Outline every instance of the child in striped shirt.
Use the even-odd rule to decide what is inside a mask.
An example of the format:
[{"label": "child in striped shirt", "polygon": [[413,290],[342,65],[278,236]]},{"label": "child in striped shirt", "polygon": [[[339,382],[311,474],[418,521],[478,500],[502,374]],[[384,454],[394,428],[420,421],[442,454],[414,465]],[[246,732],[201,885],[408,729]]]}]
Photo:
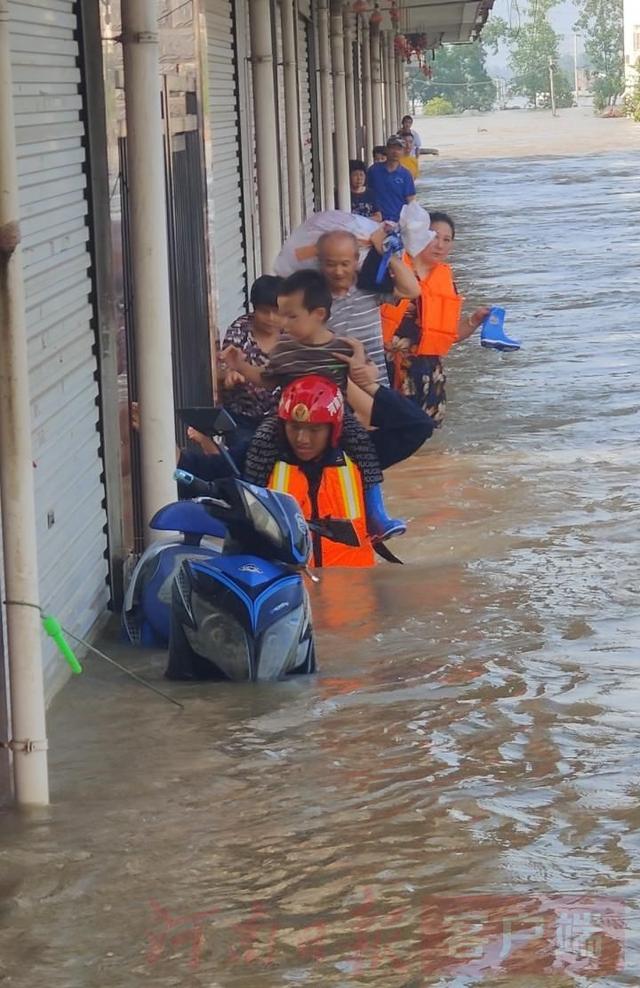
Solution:
[{"label": "child in striped shirt", "polygon": [[[348,358],[353,357],[353,346],[349,341],[335,336],[327,327],[332,299],[325,277],[317,271],[303,270],[295,273],[285,280],[278,296],[278,307],[284,331],[282,338],[270,352],[267,364],[263,368],[249,365],[237,347],[228,347],[221,352],[221,357],[229,369],[237,371],[254,384],[264,387],[284,387],[292,381],[310,375],[321,375],[333,381],[346,393],[348,378]],[[342,450],[356,463],[361,472],[366,501],[371,504],[378,501],[379,487],[383,479],[375,449],[367,431],[351,412],[345,416],[341,441]],[[255,438],[263,454],[254,469],[247,462],[247,480],[265,487],[278,457],[279,419],[269,416],[257,429]],[[370,534],[382,539],[392,530],[397,530],[397,522],[372,509],[368,514]]]}]

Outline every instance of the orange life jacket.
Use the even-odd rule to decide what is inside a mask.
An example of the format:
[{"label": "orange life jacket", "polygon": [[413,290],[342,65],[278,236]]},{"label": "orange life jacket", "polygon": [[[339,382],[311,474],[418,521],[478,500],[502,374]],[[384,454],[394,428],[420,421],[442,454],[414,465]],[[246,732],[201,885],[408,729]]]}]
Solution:
[{"label": "orange life jacket", "polygon": [[317,495],[315,509],[310,496],[307,478],[299,467],[280,461],[276,463],[267,485],[270,489],[290,494],[298,501],[305,519],[332,517],[352,520],[360,542],[360,547],[351,547],[320,537],[321,566],[334,566],[365,567],[374,565],[374,553],[367,534],[364,495],[361,475],[355,464],[345,455],[343,465],[328,466],[324,468]]},{"label": "orange life jacket", "polygon": [[[420,355],[445,356],[458,338],[458,329],[464,298],[456,294],[451,268],[447,265],[442,263],[436,265],[425,278],[420,281],[421,292],[418,320],[421,331],[421,338],[416,352]],[[386,303],[381,306],[381,313],[384,343],[389,345],[400,325],[412,300],[404,299],[395,304]]]}]

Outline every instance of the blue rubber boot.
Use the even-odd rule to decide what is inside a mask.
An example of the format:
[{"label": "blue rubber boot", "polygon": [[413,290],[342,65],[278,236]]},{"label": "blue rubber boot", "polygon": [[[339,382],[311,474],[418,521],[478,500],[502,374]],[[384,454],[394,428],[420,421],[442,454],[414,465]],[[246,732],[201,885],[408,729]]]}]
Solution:
[{"label": "blue rubber boot", "polygon": [[504,331],[505,309],[500,307],[492,307],[488,315],[483,319],[480,341],[482,346],[486,348],[490,348],[502,351],[512,351],[520,349],[521,345],[518,341],[512,339],[506,335]]},{"label": "blue rubber boot", "polygon": [[377,484],[365,491],[365,500],[367,532],[376,542],[406,533],[407,526],[403,520],[389,518],[385,510],[381,484]]}]

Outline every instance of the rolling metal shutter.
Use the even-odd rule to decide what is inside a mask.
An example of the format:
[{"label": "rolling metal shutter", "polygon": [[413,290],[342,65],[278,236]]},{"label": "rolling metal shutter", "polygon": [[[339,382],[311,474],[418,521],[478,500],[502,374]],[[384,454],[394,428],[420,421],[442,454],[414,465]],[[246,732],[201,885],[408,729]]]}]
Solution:
[{"label": "rolling metal shutter", "polygon": [[[98,426],[98,392],[88,239],[84,136],[75,4],[66,0],[28,0],[10,5],[10,22],[27,318],[27,324],[40,585],[41,603],[75,633],[85,635],[107,605],[106,518]],[[49,693],[63,670],[48,640],[44,652],[45,676]]]},{"label": "rolling metal shutter", "polygon": [[228,0],[206,0],[207,65],[208,85],[206,112],[209,126],[207,184],[209,207],[209,237],[212,256],[212,280],[220,338],[232,321],[247,310],[247,267],[242,195],[242,178],[237,70],[234,46],[234,24],[232,3]]},{"label": "rolling metal shutter", "polygon": [[309,38],[310,25],[306,18],[299,16],[298,21],[298,62],[300,105],[300,122],[302,146],[303,194],[303,210],[305,218],[312,214],[315,208],[315,182],[313,156],[312,116],[310,67]]}]

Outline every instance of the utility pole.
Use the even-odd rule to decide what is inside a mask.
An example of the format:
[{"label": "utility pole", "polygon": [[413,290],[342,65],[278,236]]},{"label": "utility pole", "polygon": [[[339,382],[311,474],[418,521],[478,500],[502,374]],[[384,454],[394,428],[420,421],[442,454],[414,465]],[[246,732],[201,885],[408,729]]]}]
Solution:
[{"label": "utility pole", "polygon": [[549,58],[549,68],[550,90],[552,116],[557,116],[555,94],[555,87],[554,76],[555,64],[551,58]]},{"label": "utility pole", "polygon": [[574,45],[574,52],[573,56],[574,62],[574,81],[575,97],[576,107],[578,104],[579,89],[578,68],[578,36],[574,31],[573,35]]}]

